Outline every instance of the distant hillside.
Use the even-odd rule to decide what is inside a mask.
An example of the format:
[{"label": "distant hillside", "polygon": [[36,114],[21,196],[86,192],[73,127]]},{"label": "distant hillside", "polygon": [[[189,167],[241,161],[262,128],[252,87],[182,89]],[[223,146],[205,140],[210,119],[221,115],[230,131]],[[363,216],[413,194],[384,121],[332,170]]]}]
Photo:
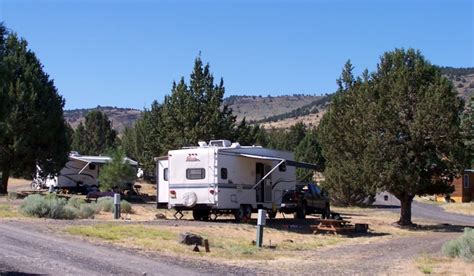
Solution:
[{"label": "distant hillside", "polygon": [[[239,121],[245,117],[247,121],[261,124],[266,128],[287,128],[298,122],[302,122],[308,125],[316,126],[330,104],[332,94],[322,96],[298,94],[283,96],[230,96],[223,101],[230,106]],[[65,119],[75,128],[90,110],[97,109],[106,113],[111,120],[114,128],[120,133],[124,130],[126,126],[132,126],[135,121],[141,116],[141,111],[136,109],[98,106],[97,108],[89,109],[85,109],[65,110]],[[474,68],[464,68],[440,67],[443,73],[448,79],[452,80],[460,97],[466,100],[474,94]]]},{"label": "distant hillside", "polygon": [[441,67],[442,72],[446,77],[452,81],[458,93],[464,100],[468,100],[472,96],[474,95],[474,67],[465,68]]},{"label": "distant hillside", "polygon": [[247,121],[253,122],[263,120],[267,118],[287,113],[307,105],[320,98],[322,96],[297,94],[285,96],[245,96],[247,95],[239,96],[231,96],[225,99],[223,102],[233,109],[233,112],[237,117],[238,122],[245,117]]},{"label": "distant hillside", "polygon": [[84,122],[85,115],[90,111],[95,110],[99,110],[103,112],[108,116],[112,123],[113,128],[117,130],[120,134],[128,126],[132,126],[135,121],[141,116],[141,111],[135,109],[127,108],[121,108],[106,106],[99,106],[95,108],[67,110],[64,112],[64,116],[67,122],[75,129],[80,122]]},{"label": "distant hillside", "polygon": [[[326,111],[327,107],[329,106],[332,95],[328,95],[317,101],[309,104],[298,109],[293,110],[287,113],[276,116],[268,117],[267,119],[259,121],[265,128],[287,128],[299,122],[302,122],[310,126],[314,126],[318,125],[320,120]],[[467,102],[470,97],[474,96],[474,68],[464,68],[440,67],[443,75],[452,81],[457,91],[459,96]]]}]

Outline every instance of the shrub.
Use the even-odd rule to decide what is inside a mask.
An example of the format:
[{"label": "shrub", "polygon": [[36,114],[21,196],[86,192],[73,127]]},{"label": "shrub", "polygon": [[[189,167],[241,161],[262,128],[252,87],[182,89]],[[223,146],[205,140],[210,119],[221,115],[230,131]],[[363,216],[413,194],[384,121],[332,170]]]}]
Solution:
[{"label": "shrub", "polygon": [[113,212],[114,208],[114,199],[111,197],[101,197],[103,198],[99,198],[97,202],[97,208],[99,211],[112,212]]},{"label": "shrub", "polygon": [[126,200],[122,200],[120,203],[121,212],[131,214],[129,213],[133,213],[132,209],[132,205],[127,201]]},{"label": "shrub", "polygon": [[96,208],[95,204],[89,204],[85,203],[85,204],[80,205],[79,210],[79,217],[82,218],[93,218],[95,213],[96,213]]},{"label": "shrub", "polygon": [[67,200],[63,198],[59,198],[55,197],[48,200],[46,201],[49,205],[49,212],[46,216],[50,218],[57,219],[67,219],[65,215],[64,208],[67,204]]},{"label": "shrub", "polygon": [[74,219],[78,217],[79,217],[79,213],[78,209],[70,205],[65,205],[63,211],[63,219]]},{"label": "shrub", "polygon": [[470,228],[465,228],[463,235],[454,240],[448,241],[443,245],[442,250],[444,254],[450,257],[461,257],[465,260],[470,262],[474,261],[474,229]]},{"label": "shrub", "polygon": [[35,195],[30,195],[24,199],[20,207],[20,210],[26,214],[31,216],[40,217],[46,217],[49,212],[49,205],[47,202],[46,198],[38,194],[33,194]]},{"label": "shrub", "polygon": [[69,205],[73,206],[75,208],[79,209],[81,205],[86,203],[86,201],[84,199],[76,197],[73,197],[69,199],[68,204]]},{"label": "shrub", "polygon": [[118,191],[122,192],[125,190],[129,189],[130,183],[134,183],[136,179],[136,172],[134,168],[126,161],[124,161],[125,153],[122,149],[118,148],[111,155],[112,161],[104,165],[99,176],[100,186],[101,191],[114,190],[118,189]]}]

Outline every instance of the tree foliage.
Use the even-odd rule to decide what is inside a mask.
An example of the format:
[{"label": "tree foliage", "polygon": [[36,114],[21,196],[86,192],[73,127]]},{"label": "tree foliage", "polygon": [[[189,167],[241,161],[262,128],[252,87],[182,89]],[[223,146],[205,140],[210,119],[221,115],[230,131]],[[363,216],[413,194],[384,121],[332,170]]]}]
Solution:
[{"label": "tree foliage", "polygon": [[72,149],[84,155],[99,155],[104,153],[108,150],[113,149],[117,146],[117,141],[116,132],[112,127],[112,125],[106,114],[97,110],[92,110],[85,117],[85,124],[80,123],[73,135],[72,144]]},{"label": "tree foliage", "polygon": [[43,66],[33,52],[29,50],[27,41],[12,33],[7,33],[4,26],[0,24],[0,170],[3,174],[2,182],[0,186],[0,193],[7,193],[8,177],[12,174],[22,176],[31,176],[36,168],[36,164],[40,166],[43,174],[55,174],[61,169],[67,160],[67,154],[69,150],[67,127],[63,117],[64,100],[59,94],[48,74],[43,71]]},{"label": "tree foliage", "polygon": [[[306,132],[306,134],[302,140],[298,145],[295,150],[294,154],[297,161],[315,164],[321,165],[321,171],[324,171],[325,166],[325,162],[322,152],[321,147],[318,140],[316,127]],[[306,169],[297,168],[297,179],[302,182],[311,182],[313,179],[313,175],[314,171]]]},{"label": "tree foliage", "polygon": [[339,82],[339,90],[330,109],[321,121],[321,138],[323,154],[326,159],[326,184],[342,193],[349,193],[345,184],[358,183],[348,188],[357,188],[368,194],[372,193],[377,188],[389,191],[401,201],[401,217],[399,221],[401,225],[411,225],[411,203],[415,195],[442,193],[452,191],[451,180],[466,164],[465,146],[460,131],[460,113],[462,105],[456,96],[452,83],[442,76],[438,68],[430,64],[418,51],[397,49],[383,54],[377,67],[377,71],[369,75],[366,71],[362,77],[354,80],[348,62]]},{"label": "tree foliage", "polygon": [[214,139],[233,139],[236,117],[232,115],[232,111],[227,105],[223,104],[223,98],[225,90],[222,78],[217,85],[214,82],[214,78],[210,70],[209,64],[203,65],[201,58],[196,57],[193,71],[190,76],[190,81],[188,85],[183,78],[177,83],[173,83],[171,94],[165,98],[163,106],[163,121],[168,133],[167,145],[173,148],[190,145],[196,145],[199,140],[207,141]]},{"label": "tree foliage", "polygon": [[103,191],[113,190],[121,192],[130,188],[136,180],[136,172],[134,168],[126,161],[125,157],[125,152],[120,148],[116,148],[111,154],[112,160],[103,167],[99,176],[100,189]]}]

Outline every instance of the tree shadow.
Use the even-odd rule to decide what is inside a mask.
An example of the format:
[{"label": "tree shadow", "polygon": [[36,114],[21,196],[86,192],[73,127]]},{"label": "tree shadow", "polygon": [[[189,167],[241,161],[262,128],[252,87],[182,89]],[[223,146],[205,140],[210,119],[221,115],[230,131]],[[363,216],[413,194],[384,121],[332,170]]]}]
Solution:
[{"label": "tree shadow", "polygon": [[474,226],[462,225],[455,225],[447,223],[438,224],[426,225],[419,225],[415,224],[414,226],[406,227],[401,227],[394,223],[394,226],[404,229],[417,232],[421,232],[425,231],[445,233],[463,233],[465,228],[474,228]]}]

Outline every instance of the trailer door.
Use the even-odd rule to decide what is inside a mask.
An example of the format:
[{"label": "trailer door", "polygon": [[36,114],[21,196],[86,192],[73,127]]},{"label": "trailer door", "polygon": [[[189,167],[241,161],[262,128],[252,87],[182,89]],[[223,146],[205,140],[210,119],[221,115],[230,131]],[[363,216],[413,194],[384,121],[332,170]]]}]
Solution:
[{"label": "trailer door", "polygon": [[168,160],[158,160],[156,176],[157,182],[157,200],[159,205],[162,204],[167,204],[169,201],[169,175]]}]

